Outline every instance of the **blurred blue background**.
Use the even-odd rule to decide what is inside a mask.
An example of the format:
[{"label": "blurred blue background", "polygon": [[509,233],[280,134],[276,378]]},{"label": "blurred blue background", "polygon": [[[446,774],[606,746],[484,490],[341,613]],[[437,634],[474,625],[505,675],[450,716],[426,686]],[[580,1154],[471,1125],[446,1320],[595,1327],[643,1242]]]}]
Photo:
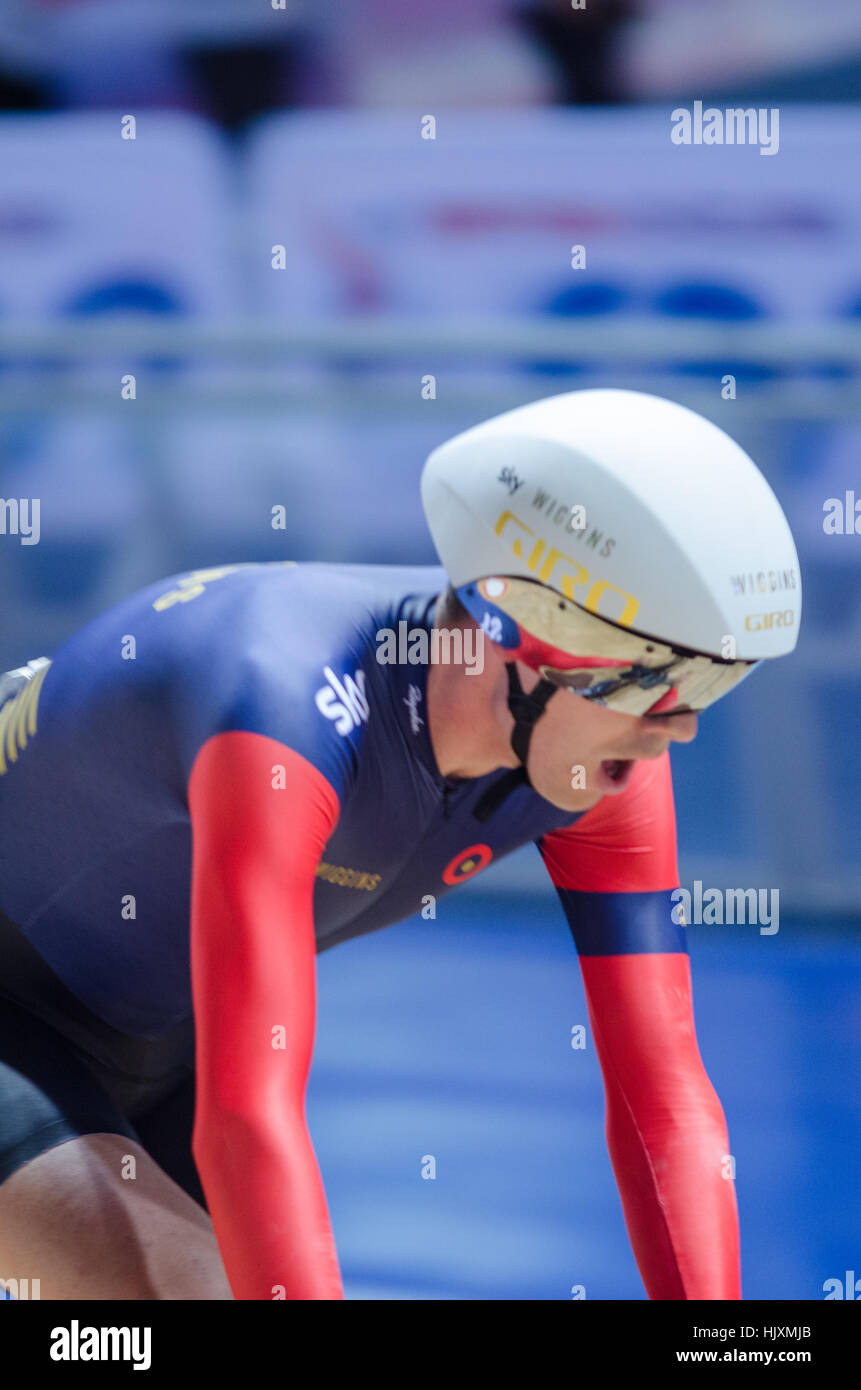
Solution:
[{"label": "blurred blue background", "polygon": [[[701,409],[749,449],[779,494],[798,541],[806,605],[798,649],[709,712],[694,746],[673,751],[683,884],[778,888],[782,925],[773,937],[743,926],[689,928],[701,1051],[728,1114],[742,1220],[746,1297],[808,1299],[861,1262],[858,1190],[858,922],[861,917],[861,534],[826,535],[823,504],[860,488],[861,14],[853,0],[593,3],[582,13],[559,1],[344,0],[336,7],[75,0],[0,0],[0,498],[40,499],[40,542],[0,533],[0,671],[44,653],[119,596],[176,570],[240,560],[299,559],[433,564],[417,483],[428,449],[486,415],[546,394],[599,384],[655,390]],[[575,954],[555,895],[535,850],[518,853],[446,899],[435,922],[411,921],[320,958],[320,1033],[308,1105],[350,1296],[374,1298],[566,1298],[581,1283],[590,1298],[642,1298],[603,1141],[601,1080],[593,1054],[570,1051],[570,1027],[587,1019]],[[695,101],[779,109],[779,149],[671,144],[670,112]],[[437,1157],[437,1180],[420,1179],[422,1154]],[[271,507],[286,506],[288,530],[271,530]],[[571,269],[573,245],[585,246],[585,268]]]}]

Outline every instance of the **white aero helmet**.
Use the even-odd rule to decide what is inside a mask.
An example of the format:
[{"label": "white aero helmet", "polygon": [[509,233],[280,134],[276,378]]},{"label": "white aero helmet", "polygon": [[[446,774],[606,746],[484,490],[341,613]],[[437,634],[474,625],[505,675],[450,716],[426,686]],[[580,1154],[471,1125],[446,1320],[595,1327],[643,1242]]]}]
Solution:
[{"label": "white aero helmet", "polygon": [[[715,424],[676,402],[635,391],[599,389],[569,392],[516,408],[464,432],[431,452],[421,478],[422,499],[432,537],[453,587],[470,614],[509,655],[509,679],[517,659],[540,671],[550,691],[560,685],[627,713],[669,714],[702,709],[730,689],[761,660],[789,653],[796,644],[801,604],[799,563],[790,528],[775,494],[749,456]],[[511,697],[520,698],[524,727],[528,711],[515,674]]]}]

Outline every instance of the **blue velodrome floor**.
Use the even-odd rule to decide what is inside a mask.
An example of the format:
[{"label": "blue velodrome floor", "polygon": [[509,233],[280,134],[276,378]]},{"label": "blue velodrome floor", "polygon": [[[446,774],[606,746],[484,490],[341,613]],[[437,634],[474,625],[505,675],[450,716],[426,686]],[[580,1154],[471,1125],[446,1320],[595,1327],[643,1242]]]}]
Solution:
[{"label": "blue velodrome floor", "polygon": [[[571,1027],[587,1019],[576,953],[553,891],[544,898],[477,894],[473,884],[441,901],[437,921],[416,919],[328,951],[319,960],[319,1030],[308,1100],[309,1120],[328,1193],[348,1299],[569,1299],[573,1285],[584,1285],[587,1299],[643,1299],[645,1295],[630,1250],[604,1141],[602,1085],[590,1037],[586,1052],[570,1049]],[[861,1267],[859,1067],[861,944],[851,925],[810,920],[782,922],[776,937],[759,936],[756,926],[690,928],[699,1047],[728,1117],[741,1219],[744,1297],[751,1299],[820,1300],[825,1280]],[[425,1154],[437,1161],[434,1181],[419,1176]]]}]

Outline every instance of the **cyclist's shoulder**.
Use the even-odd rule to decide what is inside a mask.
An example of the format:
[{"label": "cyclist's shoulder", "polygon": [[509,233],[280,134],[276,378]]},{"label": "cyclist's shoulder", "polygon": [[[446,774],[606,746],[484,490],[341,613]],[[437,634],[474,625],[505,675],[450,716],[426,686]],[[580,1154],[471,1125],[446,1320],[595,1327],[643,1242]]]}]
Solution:
[{"label": "cyclist's shoulder", "polygon": [[444,572],[436,566],[409,567],[311,562],[254,562],[211,566],[172,574],[120,600],[73,633],[58,649],[57,656],[69,649],[76,659],[96,662],[115,651],[182,679],[199,667],[240,662],[249,670],[264,652],[276,649],[288,656],[280,675],[313,668],[319,659],[345,643],[357,647],[367,632],[374,638],[378,625],[409,606],[411,600],[442,586]]},{"label": "cyclist's shoulder", "polygon": [[[209,626],[208,639],[185,652],[183,678],[175,685],[174,704],[188,763],[206,739],[220,732],[233,730],[264,734],[302,755],[341,789],[355,770],[373,699],[386,673],[375,657],[380,630],[396,624],[405,616],[426,614],[441,586],[438,568],[315,564],[250,566],[234,580],[235,596]],[[167,593],[182,592],[182,580]]]},{"label": "cyclist's shoulder", "polygon": [[270,636],[299,663],[304,653],[322,654],[342,638],[376,629],[379,623],[440,586],[445,574],[438,566],[411,567],[313,562],[263,562],[192,571],[164,581],[154,598],[152,588],[140,597],[151,600],[153,613],[168,615],[185,636],[215,642],[224,650],[244,646],[253,657],[257,636]]}]

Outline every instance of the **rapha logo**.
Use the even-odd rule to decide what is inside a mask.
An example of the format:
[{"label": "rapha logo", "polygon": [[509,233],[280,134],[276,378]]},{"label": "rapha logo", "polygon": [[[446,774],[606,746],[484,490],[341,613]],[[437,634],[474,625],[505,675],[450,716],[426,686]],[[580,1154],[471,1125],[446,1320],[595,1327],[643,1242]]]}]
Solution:
[{"label": "rapha logo", "polygon": [[365,692],[366,676],[362,669],[355,670],[354,677],[344,674],[343,683],[330,667],[326,666],[323,671],[328,683],[315,693],[315,702],[318,709],[327,719],[334,721],[337,733],[345,737],[369,718],[369,704]]},{"label": "rapha logo", "polygon": [[419,703],[422,699],[422,693],[419,687],[414,684],[409,684],[407,694],[404,698],[404,702],[407,706],[409,712],[411,731],[415,736],[418,733],[424,722],[418,713],[418,707]]}]

